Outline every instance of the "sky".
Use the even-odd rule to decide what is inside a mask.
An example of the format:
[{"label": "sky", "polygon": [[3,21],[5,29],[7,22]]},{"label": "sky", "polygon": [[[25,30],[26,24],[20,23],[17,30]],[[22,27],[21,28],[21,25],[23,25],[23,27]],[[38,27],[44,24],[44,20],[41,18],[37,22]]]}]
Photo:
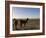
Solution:
[{"label": "sky", "polygon": [[32,8],[20,7],[14,7],[12,8],[12,12],[13,16],[12,14],[13,18],[31,18],[29,19],[35,18],[33,19],[38,18],[40,18],[40,8]]}]

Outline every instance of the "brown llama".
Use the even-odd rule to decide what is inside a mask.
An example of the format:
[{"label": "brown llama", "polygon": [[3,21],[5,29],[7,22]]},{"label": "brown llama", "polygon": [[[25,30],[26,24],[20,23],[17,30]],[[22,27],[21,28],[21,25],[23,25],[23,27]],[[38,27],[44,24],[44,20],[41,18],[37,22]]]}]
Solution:
[{"label": "brown llama", "polygon": [[13,29],[14,31],[17,27],[18,22],[14,17],[13,21],[13,25],[14,29]]},{"label": "brown llama", "polygon": [[20,24],[21,28],[24,23],[24,28],[28,20],[28,18],[25,20],[20,20]]}]

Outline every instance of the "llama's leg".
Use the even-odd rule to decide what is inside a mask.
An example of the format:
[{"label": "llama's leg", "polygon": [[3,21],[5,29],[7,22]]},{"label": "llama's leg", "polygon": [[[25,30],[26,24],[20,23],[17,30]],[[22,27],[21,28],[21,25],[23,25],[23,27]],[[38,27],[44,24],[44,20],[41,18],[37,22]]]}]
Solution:
[{"label": "llama's leg", "polygon": [[16,30],[16,24],[14,23],[13,27],[14,29],[12,30]]},{"label": "llama's leg", "polygon": [[16,22],[16,28],[17,30],[17,26],[18,22]]},{"label": "llama's leg", "polygon": [[20,26],[22,29],[22,22]]},{"label": "llama's leg", "polygon": [[16,30],[17,28],[17,23],[15,26]]},{"label": "llama's leg", "polygon": [[24,26],[25,28],[25,23]]},{"label": "llama's leg", "polygon": [[22,25],[21,23],[21,27],[22,29]]}]

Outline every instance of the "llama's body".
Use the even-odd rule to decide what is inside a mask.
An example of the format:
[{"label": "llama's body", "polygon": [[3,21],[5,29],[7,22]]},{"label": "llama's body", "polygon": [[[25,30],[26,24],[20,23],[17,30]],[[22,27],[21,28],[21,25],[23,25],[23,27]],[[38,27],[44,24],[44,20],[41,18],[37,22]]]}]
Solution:
[{"label": "llama's body", "polygon": [[20,26],[22,27],[24,24],[24,28],[28,20],[28,18],[25,20],[20,20]]}]

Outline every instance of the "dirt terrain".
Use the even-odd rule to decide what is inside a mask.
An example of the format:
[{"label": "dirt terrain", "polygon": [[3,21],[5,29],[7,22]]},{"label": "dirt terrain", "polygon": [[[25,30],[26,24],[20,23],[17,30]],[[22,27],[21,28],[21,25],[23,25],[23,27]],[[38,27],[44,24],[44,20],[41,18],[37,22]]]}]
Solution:
[{"label": "dirt terrain", "polygon": [[[18,25],[14,25],[13,23],[13,30],[36,30],[40,29],[40,19],[28,19],[28,20],[25,25],[25,27],[23,23],[21,28],[20,23],[21,25],[20,20],[22,19],[16,19],[18,23],[16,24]],[[21,20],[25,20],[27,19],[23,19]],[[14,19],[13,18],[13,20],[14,20]]]}]

